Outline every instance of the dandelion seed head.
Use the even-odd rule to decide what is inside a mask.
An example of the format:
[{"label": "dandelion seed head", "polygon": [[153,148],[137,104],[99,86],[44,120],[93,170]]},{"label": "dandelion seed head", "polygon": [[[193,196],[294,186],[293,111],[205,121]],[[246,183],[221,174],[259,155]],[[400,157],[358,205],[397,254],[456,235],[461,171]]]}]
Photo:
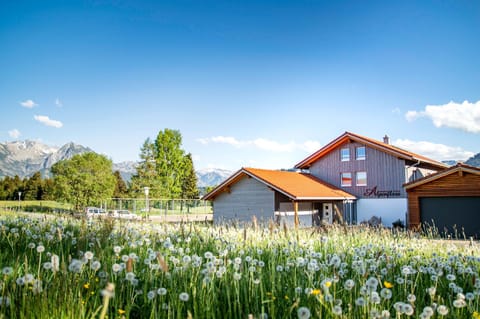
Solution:
[{"label": "dandelion seed head", "polygon": [[429,317],[433,315],[434,313],[434,311],[432,307],[428,306],[426,306],[425,308],[424,306],[423,313],[424,313]]},{"label": "dandelion seed head", "polygon": [[466,306],[466,303],[464,299],[457,299],[453,301],[453,306],[456,308],[462,308]]},{"label": "dandelion seed head", "polygon": [[360,307],[361,307],[365,306],[366,302],[364,298],[362,297],[360,297],[355,300],[355,304]]},{"label": "dandelion seed head", "polygon": [[335,315],[339,316],[342,315],[342,307],[338,305],[335,305],[332,309],[332,313]]},{"label": "dandelion seed head", "polygon": [[344,288],[347,290],[351,290],[355,285],[355,282],[351,279],[347,279],[344,284]]},{"label": "dandelion seed head", "polygon": [[179,294],[179,299],[184,302],[187,302],[189,299],[189,294],[185,292],[183,292]]},{"label": "dandelion seed head", "polygon": [[20,286],[23,286],[25,284],[25,280],[24,277],[20,277],[16,279],[16,284]]},{"label": "dandelion seed head", "polygon": [[409,316],[413,315],[414,311],[414,308],[409,304],[404,304],[403,309],[403,313],[404,313],[408,316]]},{"label": "dandelion seed head", "polygon": [[304,307],[299,307],[297,311],[297,315],[299,319],[309,319],[311,317],[311,313],[309,309],[310,308]]},{"label": "dandelion seed head", "polygon": [[154,299],[156,295],[156,291],[149,291],[147,294],[147,298],[148,300],[152,300]]},{"label": "dandelion seed head", "polygon": [[135,279],[135,273],[131,272],[127,272],[126,275],[126,280],[131,281],[134,279]]},{"label": "dandelion seed head", "polygon": [[4,276],[8,276],[12,274],[13,272],[13,268],[11,267],[5,267],[2,269],[2,273]]},{"label": "dandelion seed head", "polygon": [[440,315],[444,316],[448,314],[449,310],[447,306],[443,305],[439,305],[436,309],[437,313]]},{"label": "dandelion seed head", "polygon": [[98,261],[93,261],[90,266],[91,269],[95,271],[98,271],[100,269],[101,265],[102,264]]},{"label": "dandelion seed head", "polygon": [[409,294],[407,297],[408,302],[413,303],[416,301],[416,296],[413,294]]}]

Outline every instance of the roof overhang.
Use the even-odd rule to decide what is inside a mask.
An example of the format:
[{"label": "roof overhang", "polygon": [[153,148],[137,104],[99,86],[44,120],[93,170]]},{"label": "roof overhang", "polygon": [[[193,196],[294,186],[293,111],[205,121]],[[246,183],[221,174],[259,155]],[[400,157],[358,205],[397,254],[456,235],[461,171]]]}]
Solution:
[{"label": "roof overhang", "polygon": [[403,185],[407,191],[419,186],[433,181],[444,177],[456,173],[460,175],[464,173],[468,173],[478,175],[480,175],[480,168],[475,167],[463,164],[458,164],[447,169],[434,174],[429,175],[418,180],[407,183]]},{"label": "roof overhang", "polygon": [[364,145],[392,155],[398,158],[403,159],[410,163],[419,167],[436,170],[440,169],[444,169],[448,167],[447,165],[425,157],[406,151],[394,146],[387,144],[349,132],[346,132],[335,139],[294,166],[294,168],[301,169],[307,169],[316,161],[325,155],[329,153],[338,147],[350,141],[358,142]]}]

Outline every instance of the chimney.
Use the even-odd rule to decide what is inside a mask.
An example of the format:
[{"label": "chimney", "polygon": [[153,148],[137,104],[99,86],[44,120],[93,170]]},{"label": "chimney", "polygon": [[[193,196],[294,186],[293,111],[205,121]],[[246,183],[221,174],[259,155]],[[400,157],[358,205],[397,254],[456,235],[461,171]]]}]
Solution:
[{"label": "chimney", "polygon": [[383,142],[386,144],[389,144],[389,136],[387,135],[386,134],[383,138]]}]

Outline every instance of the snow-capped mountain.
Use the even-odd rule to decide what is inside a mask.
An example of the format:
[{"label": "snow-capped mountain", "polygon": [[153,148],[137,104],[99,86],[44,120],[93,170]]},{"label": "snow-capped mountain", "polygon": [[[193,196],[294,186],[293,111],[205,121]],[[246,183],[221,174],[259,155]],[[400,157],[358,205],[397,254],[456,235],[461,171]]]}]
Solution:
[{"label": "snow-capped mountain", "polygon": [[[21,178],[29,177],[39,170],[43,176],[48,176],[51,168],[54,164],[62,160],[69,159],[75,155],[87,152],[94,152],[90,148],[70,142],[60,147],[50,146],[37,141],[24,140],[26,141],[17,141],[0,143],[0,179],[6,176],[12,177],[17,175]],[[222,169],[209,168],[200,170],[196,172],[198,181],[197,186],[201,188],[218,185],[234,172]],[[131,161],[127,161],[113,164],[113,171],[119,171],[124,181],[129,182],[131,178],[136,172],[137,162]]]},{"label": "snow-capped mountain", "polygon": [[477,154],[473,156],[467,160],[466,159],[465,164],[467,164],[473,166],[480,167],[480,153],[477,153]]},{"label": "snow-capped mountain", "polygon": [[39,171],[44,175],[48,175],[50,169],[56,162],[70,158],[77,154],[88,152],[92,152],[92,150],[86,147],[73,143],[66,144],[61,147],[50,146],[37,141],[24,140],[26,141],[17,141],[0,143],[0,178],[7,176],[13,176],[17,175],[21,178],[28,177]]},{"label": "snow-capped mountain", "polygon": [[134,174],[136,174],[136,168],[138,164],[137,162],[131,161],[124,161],[126,162],[114,163],[113,164],[113,171],[119,171],[122,177],[122,178],[125,182],[129,182]]},{"label": "snow-capped mountain", "polygon": [[206,169],[198,170],[196,173],[198,181],[197,185],[199,186],[197,187],[203,187],[214,186],[218,185],[231,175],[233,174],[233,172],[229,170],[212,168],[208,168]]}]

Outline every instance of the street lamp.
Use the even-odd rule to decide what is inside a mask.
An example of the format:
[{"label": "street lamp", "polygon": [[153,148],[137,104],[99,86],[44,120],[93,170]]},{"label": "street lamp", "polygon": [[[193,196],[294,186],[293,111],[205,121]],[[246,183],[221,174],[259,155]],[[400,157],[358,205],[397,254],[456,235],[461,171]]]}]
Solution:
[{"label": "street lamp", "polygon": [[146,219],[150,218],[149,217],[149,201],[148,197],[149,193],[149,187],[144,187],[145,199],[145,207]]}]

